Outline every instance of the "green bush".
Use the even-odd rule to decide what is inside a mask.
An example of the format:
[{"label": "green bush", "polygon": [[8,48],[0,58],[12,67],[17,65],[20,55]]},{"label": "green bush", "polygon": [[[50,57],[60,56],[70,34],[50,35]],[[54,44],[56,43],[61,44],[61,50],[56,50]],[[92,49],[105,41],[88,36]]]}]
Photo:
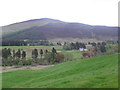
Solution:
[{"label": "green bush", "polygon": [[56,56],[56,62],[60,62],[59,63],[64,61],[64,54],[62,53],[57,53]]},{"label": "green bush", "polygon": [[106,54],[111,54],[118,53],[118,45],[116,44],[112,45],[114,44],[109,44],[106,46],[107,48]]},{"label": "green bush", "polygon": [[23,62],[20,60],[18,63],[19,66],[23,66]]},{"label": "green bush", "polygon": [[18,65],[18,64],[20,60],[21,59],[17,58],[13,60],[13,65]]},{"label": "green bush", "polygon": [[[45,57],[44,56],[45,60],[46,60],[50,63],[53,63],[55,59],[54,57],[56,56],[51,52],[49,52],[44,55]],[[54,56],[53,57],[53,55],[54,55]],[[53,58],[54,58],[54,59],[53,60]]]},{"label": "green bush", "polygon": [[5,66],[7,65],[7,59],[2,59],[2,65]]},{"label": "green bush", "polygon": [[73,55],[70,53],[66,53],[68,54],[64,54],[64,61],[69,61],[73,60]]},{"label": "green bush", "polygon": [[27,61],[26,59],[26,65],[31,65],[32,63],[32,59],[28,59]]},{"label": "green bush", "polygon": [[28,64],[27,63],[26,59],[22,59],[23,66],[24,65]]},{"label": "green bush", "polygon": [[48,64],[52,64],[62,62],[64,61],[64,54],[60,53],[55,54],[55,53],[50,52],[46,54],[45,53],[45,58],[44,59],[48,61]]}]

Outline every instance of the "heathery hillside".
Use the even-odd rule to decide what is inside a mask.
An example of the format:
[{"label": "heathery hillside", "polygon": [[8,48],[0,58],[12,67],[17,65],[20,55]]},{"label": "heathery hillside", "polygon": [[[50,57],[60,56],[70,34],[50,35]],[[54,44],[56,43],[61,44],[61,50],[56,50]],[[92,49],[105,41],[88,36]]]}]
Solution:
[{"label": "heathery hillside", "polygon": [[59,20],[56,20],[47,18],[44,18],[40,19],[30,20],[22,22],[9,25],[5,26],[2,27],[3,40],[22,40],[26,39],[33,40],[37,40],[52,39],[63,38],[61,39],[70,38],[87,39],[106,40],[113,39],[117,39],[118,28],[116,27],[99,26],[95,26],[79,23],[64,22]]},{"label": "heathery hillside", "polygon": [[117,88],[118,86],[118,55],[116,54],[113,55],[99,56],[93,58],[80,60],[66,62],[47,68],[40,70],[19,70],[10,72],[6,72],[2,74],[3,80],[2,82],[3,88]]},{"label": "heathery hillside", "polygon": [[13,33],[25,30],[26,29],[37,26],[41,27],[39,26],[43,26],[49,23],[51,23],[55,22],[50,19],[46,19],[44,18],[42,19],[36,19],[25,21],[12,24],[5,26],[2,27],[3,31],[2,29],[3,33],[3,36],[9,34],[9,33]]}]

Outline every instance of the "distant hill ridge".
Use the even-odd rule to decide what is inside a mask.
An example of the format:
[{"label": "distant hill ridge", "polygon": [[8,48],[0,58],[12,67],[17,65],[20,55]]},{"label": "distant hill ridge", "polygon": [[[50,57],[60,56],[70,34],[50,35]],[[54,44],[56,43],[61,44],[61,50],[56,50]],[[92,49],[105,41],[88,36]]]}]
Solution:
[{"label": "distant hill ridge", "polygon": [[46,18],[41,18],[43,19],[35,19],[21,22],[12,24],[5,26],[2,27],[3,40],[22,40],[26,39],[33,40],[44,40],[48,39],[63,38],[63,39],[68,38],[73,38],[84,39],[88,39],[105,40],[116,40],[118,36],[118,27],[99,26],[95,26],[79,23],[73,23],[65,22],[58,20]]}]

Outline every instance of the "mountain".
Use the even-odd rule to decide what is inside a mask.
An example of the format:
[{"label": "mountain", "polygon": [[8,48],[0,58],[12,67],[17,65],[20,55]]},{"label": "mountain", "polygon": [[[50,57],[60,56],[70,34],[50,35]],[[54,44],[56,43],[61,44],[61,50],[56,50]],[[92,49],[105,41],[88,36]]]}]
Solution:
[{"label": "mountain", "polygon": [[35,40],[58,39],[70,39],[68,38],[77,39],[87,39],[104,40],[117,40],[118,34],[118,27],[114,27],[100,26],[95,26],[79,23],[64,22],[59,20],[51,19],[47,18],[43,18],[41,19],[35,19],[21,22],[12,24],[5,26],[2,27],[2,35],[3,40],[23,40],[27,39],[31,40]]}]

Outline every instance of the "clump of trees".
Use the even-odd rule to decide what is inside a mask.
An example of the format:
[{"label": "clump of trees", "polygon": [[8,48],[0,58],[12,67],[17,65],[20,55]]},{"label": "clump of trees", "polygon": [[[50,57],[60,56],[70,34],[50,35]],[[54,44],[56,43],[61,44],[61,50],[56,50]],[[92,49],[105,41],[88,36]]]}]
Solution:
[{"label": "clump of trees", "polygon": [[86,49],[86,44],[84,43],[75,42],[77,43],[70,42],[72,43],[67,43],[65,42],[63,46],[63,49],[66,50],[79,50],[79,48],[83,48]]},{"label": "clump of trees", "polygon": [[[27,54],[25,50],[21,49],[16,50],[18,51],[12,50],[10,48],[6,48],[2,49],[2,65],[5,66],[11,65],[9,66],[16,65],[34,65],[38,64],[36,65],[40,64],[38,65],[45,64],[49,64],[60,63],[65,61],[65,57],[64,54],[60,53],[57,53],[57,50],[53,47],[51,51],[40,49],[41,50],[36,49],[36,48],[32,50],[31,57],[32,58],[26,58]],[[40,58],[37,57],[40,56]]]}]

